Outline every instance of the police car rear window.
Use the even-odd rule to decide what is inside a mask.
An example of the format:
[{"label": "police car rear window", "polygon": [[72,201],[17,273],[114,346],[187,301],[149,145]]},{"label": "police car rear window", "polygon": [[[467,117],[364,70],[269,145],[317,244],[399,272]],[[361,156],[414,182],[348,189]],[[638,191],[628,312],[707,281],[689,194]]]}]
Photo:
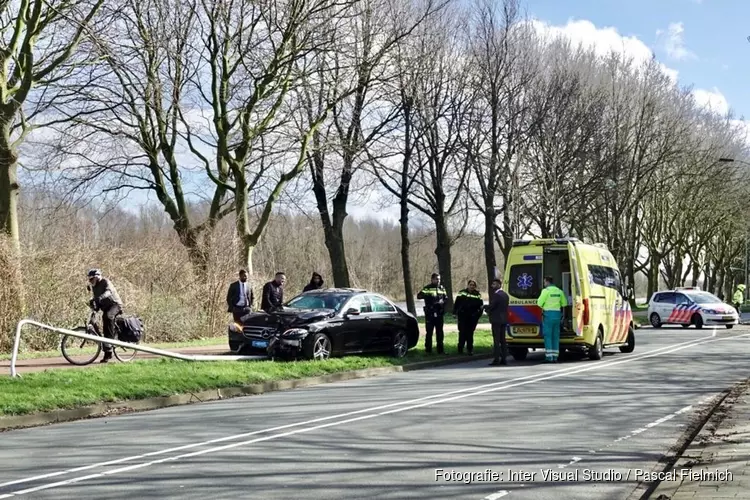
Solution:
[{"label": "police car rear window", "polygon": [[511,266],[509,277],[508,291],[511,296],[520,299],[537,299],[541,293],[542,269],[541,264],[523,264]]}]

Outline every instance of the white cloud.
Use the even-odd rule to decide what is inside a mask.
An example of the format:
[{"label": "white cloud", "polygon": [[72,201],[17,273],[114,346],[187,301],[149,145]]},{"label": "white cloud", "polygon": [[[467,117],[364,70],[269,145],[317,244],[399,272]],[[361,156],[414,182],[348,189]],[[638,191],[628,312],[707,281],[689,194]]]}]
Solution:
[{"label": "white cloud", "polygon": [[696,89],[693,94],[698,105],[721,115],[725,115],[729,110],[729,105],[728,101],[718,88],[714,87],[712,90],[700,89]]},{"label": "white cloud", "polygon": [[670,58],[681,61],[691,59],[697,59],[697,56],[686,48],[684,41],[684,26],[682,22],[674,22],[669,24],[667,30],[657,30],[656,35],[662,42],[663,47]]},{"label": "white cloud", "polygon": [[[597,54],[605,56],[613,51],[631,58],[637,63],[644,63],[653,58],[653,50],[636,36],[629,36],[621,35],[615,27],[598,27],[589,20],[570,20],[565,26],[555,26],[543,21],[533,20],[531,25],[540,33],[554,37],[559,36],[564,36],[568,38],[575,44],[579,44],[585,47],[594,48]],[[677,82],[678,75],[677,71],[660,63],[662,69],[670,78],[673,82]]]}]

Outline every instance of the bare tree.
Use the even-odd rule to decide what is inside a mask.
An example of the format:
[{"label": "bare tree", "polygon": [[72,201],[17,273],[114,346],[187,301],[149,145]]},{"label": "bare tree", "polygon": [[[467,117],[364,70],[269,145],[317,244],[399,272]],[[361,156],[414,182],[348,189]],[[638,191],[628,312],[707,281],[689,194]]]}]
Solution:
[{"label": "bare tree", "polygon": [[591,160],[592,154],[598,146],[597,136],[601,126],[600,120],[606,105],[604,91],[591,85],[590,72],[596,68],[596,55],[593,50],[573,47],[568,40],[558,39],[546,46],[538,59],[540,69],[536,79],[529,87],[528,96],[529,127],[526,133],[528,140],[523,154],[524,204],[528,204],[528,219],[534,222],[542,238],[562,237],[570,235],[577,226],[585,225],[593,208],[590,201],[601,186],[601,172]]},{"label": "bare tree", "polygon": [[[408,203],[428,217],[435,225],[437,265],[448,295],[447,307],[451,308],[453,301],[452,266],[451,247],[462,234],[468,219],[466,188],[470,172],[469,162],[464,150],[465,139],[464,132],[467,126],[472,96],[468,90],[468,64],[464,56],[466,48],[462,34],[461,18],[456,11],[448,10],[442,13],[430,37],[430,52],[422,55],[426,70],[416,85],[414,104],[415,145],[413,160],[418,163],[416,181]],[[458,227],[452,227],[458,219]]]},{"label": "bare tree", "polygon": [[[323,228],[326,246],[330,255],[334,285],[341,287],[350,287],[350,278],[344,243],[343,230],[347,215],[347,206],[356,174],[366,159],[367,146],[383,134],[392,123],[396,115],[388,105],[383,84],[394,77],[390,62],[398,43],[412,33],[426,19],[442,8],[443,4],[435,0],[426,0],[417,8],[398,0],[363,0],[358,3],[354,14],[338,34],[336,49],[323,55],[318,67],[336,68],[331,72],[322,75],[318,92],[333,89],[336,103],[331,116],[331,121],[313,135],[313,146],[307,159],[312,177],[312,189]],[[304,97],[303,113],[306,125],[320,111],[320,97],[309,91]],[[336,172],[337,186],[330,202],[328,188],[329,171]]]},{"label": "bare tree", "polygon": [[[241,0],[229,3],[219,0],[201,0],[193,3],[192,8],[200,23],[200,47],[201,57],[194,70],[192,82],[203,104],[210,109],[209,131],[203,131],[184,115],[182,120],[190,150],[198,159],[213,182],[234,197],[236,229],[242,245],[239,263],[252,272],[252,253],[269,221],[275,204],[287,184],[304,170],[308,142],[330,110],[332,101],[323,95],[321,112],[312,119],[301,135],[288,136],[282,128],[288,117],[290,89],[305,79],[306,60],[327,49],[331,38],[331,20],[339,20],[355,1],[325,0],[265,0],[261,1]],[[258,209],[253,219],[252,212],[255,205]]]},{"label": "bare tree", "polygon": [[495,241],[507,258],[514,237],[518,234],[520,221],[518,215],[521,176],[519,158],[528,136],[530,102],[526,97],[526,91],[533,80],[536,69],[532,54],[535,48],[536,38],[531,26],[521,20],[518,0],[504,0],[500,3],[487,0],[479,3],[470,35],[470,71],[473,77],[472,89],[475,94],[470,131],[466,145],[473,170],[475,187],[470,190],[475,207],[482,213],[485,222],[484,235],[485,259],[488,283],[492,281],[497,262],[495,255]]},{"label": "bare tree", "polygon": [[[104,1],[59,1],[52,4],[42,0],[24,0],[18,3],[7,1],[0,3],[0,27],[2,34],[0,53],[2,60],[2,77],[0,81],[0,190],[0,220],[2,231],[10,237],[16,249],[20,249],[20,243],[17,210],[20,185],[18,178],[18,148],[33,128],[44,126],[44,113],[53,105],[49,95],[41,96],[34,103],[33,89],[38,86],[48,87],[64,79],[76,71],[77,67],[85,63],[75,57],[77,49]],[[24,105],[31,105],[31,110],[25,109]]]},{"label": "bare tree", "polygon": [[[66,169],[74,190],[84,190],[89,197],[95,185],[101,185],[101,192],[143,190],[152,192],[170,219],[181,242],[185,246],[194,269],[200,277],[207,272],[211,238],[217,223],[226,215],[235,211],[225,185],[229,176],[228,168],[220,168],[217,175],[221,183],[213,184],[205,176],[205,170],[193,167],[190,156],[183,153],[187,148],[181,118],[201,112],[193,109],[190,82],[196,75],[195,61],[201,56],[195,46],[199,19],[196,10],[187,9],[185,0],[129,0],[111,11],[111,23],[93,49],[103,62],[100,67],[101,74],[94,84],[82,89],[77,108],[93,108],[89,114],[72,116],[71,120],[80,126],[75,129],[62,128],[58,131],[70,144],[65,153],[78,159],[75,167]],[[190,194],[203,197],[208,206],[205,215],[199,214],[189,198]],[[206,193],[191,193],[190,184],[207,184],[213,188]]]}]

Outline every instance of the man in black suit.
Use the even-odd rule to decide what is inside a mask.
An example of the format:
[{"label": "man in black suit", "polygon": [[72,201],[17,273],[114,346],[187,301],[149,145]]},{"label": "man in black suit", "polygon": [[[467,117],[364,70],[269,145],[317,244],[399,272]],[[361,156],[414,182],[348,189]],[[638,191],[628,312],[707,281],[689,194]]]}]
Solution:
[{"label": "man in black suit", "polygon": [[254,297],[251,287],[247,282],[248,276],[246,270],[242,269],[239,272],[239,280],[230,284],[227,295],[227,299],[228,312],[233,314],[234,321],[238,323],[243,316],[252,311],[252,306]]},{"label": "man in black suit", "polygon": [[492,330],[494,347],[493,350],[494,358],[490,365],[491,366],[507,365],[507,348],[506,333],[508,321],[508,315],[509,297],[507,293],[501,289],[502,282],[498,279],[494,279],[491,285],[493,290],[491,295],[489,305],[485,307],[489,315]]}]

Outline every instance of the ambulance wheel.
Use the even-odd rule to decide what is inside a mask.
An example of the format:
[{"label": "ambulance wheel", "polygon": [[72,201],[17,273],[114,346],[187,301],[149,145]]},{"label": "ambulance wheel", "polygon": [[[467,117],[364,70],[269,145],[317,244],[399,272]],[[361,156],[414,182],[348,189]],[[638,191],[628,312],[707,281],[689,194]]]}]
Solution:
[{"label": "ambulance wheel", "polygon": [[694,324],[697,329],[702,329],[704,325],[703,324],[702,316],[699,314],[694,314],[692,318],[692,324]]},{"label": "ambulance wheel", "polygon": [[619,350],[623,353],[630,353],[634,351],[635,345],[634,330],[632,325],[629,326],[627,341],[627,345],[621,346],[620,345]]},{"label": "ambulance wheel", "polygon": [[650,316],[650,321],[651,325],[655,328],[661,328],[662,324],[661,320],[658,314],[653,312]]},{"label": "ambulance wheel", "polygon": [[509,351],[513,358],[518,361],[522,361],[526,359],[528,354],[528,348],[524,347],[510,347]]},{"label": "ambulance wheel", "polygon": [[600,326],[598,334],[595,341],[594,345],[589,348],[588,353],[590,360],[601,360],[603,356],[603,332]]}]

